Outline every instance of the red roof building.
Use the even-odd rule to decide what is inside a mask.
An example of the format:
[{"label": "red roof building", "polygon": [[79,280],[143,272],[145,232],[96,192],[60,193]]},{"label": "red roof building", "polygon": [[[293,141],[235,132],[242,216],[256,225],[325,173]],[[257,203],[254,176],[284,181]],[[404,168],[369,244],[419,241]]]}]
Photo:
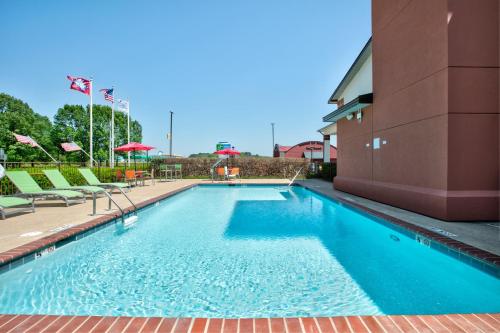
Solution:
[{"label": "red roof building", "polygon": [[[282,146],[276,143],[274,150],[273,157],[278,158],[304,158],[311,159],[316,162],[323,162],[324,158],[323,149],[324,143],[320,141],[307,141],[291,146]],[[336,162],[337,154],[337,150],[335,146],[330,145],[330,162]]]}]

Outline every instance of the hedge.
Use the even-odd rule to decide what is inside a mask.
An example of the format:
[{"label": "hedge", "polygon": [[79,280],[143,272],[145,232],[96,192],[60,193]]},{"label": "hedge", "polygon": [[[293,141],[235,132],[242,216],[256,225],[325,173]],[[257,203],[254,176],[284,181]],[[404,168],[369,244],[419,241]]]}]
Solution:
[{"label": "hedge", "polygon": [[[233,167],[239,167],[242,178],[262,177],[285,178],[292,178],[299,169],[302,168],[301,174],[304,175],[308,164],[307,160],[301,159],[262,158],[243,157],[241,158],[230,158],[220,164],[222,166],[227,164]],[[210,177],[210,169],[218,159],[204,158],[185,158],[159,159],[157,158],[152,160],[152,165],[156,173],[160,168],[160,164],[182,164],[182,171],[183,177]]]},{"label": "hedge", "polygon": [[[247,157],[249,158],[231,158],[227,161],[224,161],[221,165],[229,164],[230,166],[239,167],[242,178],[261,178],[265,177],[274,178],[292,178],[299,169],[302,168],[300,177],[303,177],[307,169],[307,160],[300,159],[256,158]],[[150,165],[143,163],[138,163],[136,166],[137,170],[147,170],[154,169],[157,176],[161,164],[182,164],[182,176],[188,178],[210,178],[210,167],[217,161],[217,159],[203,158],[183,158],[161,159],[155,158],[150,161]],[[42,188],[49,190],[52,186],[49,181],[45,176],[42,170],[58,168],[71,185],[86,185],[85,181],[78,171],[79,165],[75,165],[38,163],[27,163],[25,164],[16,164],[7,170],[25,170],[31,175]],[[119,166],[114,168],[106,167],[95,167],[91,169],[101,182],[113,182],[117,181],[116,176],[118,170],[124,171],[125,166]],[[16,193],[16,189],[5,176],[0,182],[0,195],[8,195]],[[133,163],[131,168],[134,168]]]}]

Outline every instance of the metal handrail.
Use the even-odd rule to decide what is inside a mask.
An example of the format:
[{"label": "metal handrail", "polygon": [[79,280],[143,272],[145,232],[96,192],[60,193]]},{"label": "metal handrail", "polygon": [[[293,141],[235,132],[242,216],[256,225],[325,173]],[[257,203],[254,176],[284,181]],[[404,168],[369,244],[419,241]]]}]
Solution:
[{"label": "metal handrail", "polygon": [[288,186],[289,187],[291,186],[302,170],[303,168],[302,166],[296,173],[295,175],[289,183]]},{"label": "metal handrail", "polygon": [[[125,213],[124,211],[112,197],[112,195],[106,191],[104,191],[104,192],[110,201],[109,202],[109,209],[111,209],[111,202],[113,202],[117,208],[118,208],[121,213],[121,218],[123,223],[124,221]],[[132,201],[125,193],[121,188],[117,187],[114,188],[116,188],[123,194],[132,205],[134,209],[130,212],[128,213],[131,214],[137,215],[137,211],[138,209],[137,207]]]},{"label": "metal handrail", "polygon": [[212,181],[214,180],[214,175],[215,167],[221,163],[221,162],[225,160],[224,158],[221,158],[217,160],[212,166],[210,170]]}]

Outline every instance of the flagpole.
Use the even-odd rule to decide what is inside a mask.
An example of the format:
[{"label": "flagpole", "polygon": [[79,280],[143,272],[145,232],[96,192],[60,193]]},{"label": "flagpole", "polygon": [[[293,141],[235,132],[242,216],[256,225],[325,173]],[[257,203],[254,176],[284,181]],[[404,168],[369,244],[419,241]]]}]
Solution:
[{"label": "flagpole", "polygon": [[114,168],[114,148],[115,144],[114,125],[114,104],[115,104],[114,100],[114,96],[116,96],[116,94],[114,92],[114,86],[112,86],[112,94],[113,98],[112,103],[112,115],[111,120],[112,124],[111,129],[111,156],[110,167],[113,168]]},{"label": "flagpole", "polygon": [[110,119],[109,126],[109,130],[110,130],[109,134],[108,147],[109,165],[111,168],[112,159],[113,161],[112,154],[112,122]]},{"label": "flagpole", "polygon": [[85,150],[81,149],[82,152],[90,158],[90,156]]},{"label": "flagpole", "polygon": [[92,167],[94,166],[93,155],[93,102],[92,98],[93,90],[93,80],[94,79],[90,78],[90,141],[90,150],[89,148],[90,156],[90,166]]},{"label": "flagpole", "polygon": [[38,144],[37,145],[38,149],[39,148],[54,161],[54,162],[59,163],[56,159],[49,154],[43,147]]},{"label": "flagpole", "polygon": [[[127,130],[128,144],[130,144],[130,100],[128,100],[127,103]],[[130,150],[128,153],[128,164],[130,167]]]}]

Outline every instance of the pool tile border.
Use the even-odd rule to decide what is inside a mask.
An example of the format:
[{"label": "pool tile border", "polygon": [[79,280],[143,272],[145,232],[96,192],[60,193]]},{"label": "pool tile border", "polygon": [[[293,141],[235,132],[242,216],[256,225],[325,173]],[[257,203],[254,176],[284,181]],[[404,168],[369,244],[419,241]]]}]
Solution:
[{"label": "pool tile border", "polygon": [[433,332],[478,332],[487,333],[500,332],[500,313],[486,313],[481,314],[423,315],[371,316],[317,317],[283,318],[234,318],[230,319],[216,318],[173,318],[151,317],[123,317],[32,315],[0,315],[0,332],[57,332],[62,333],[85,332],[129,332],[152,333],[354,333]]},{"label": "pool tile border", "polygon": [[434,249],[454,257],[464,262],[500,278],[500,256],[494,254],[459,241],[450,237],[443,235],[399,218],[392,216],[358,203],[348,200],[337,195],[331,195],[323,193],[312,187],[302,184],[293,184],[307,189],[319,195],[338,202],[350,208],[361,212],[367,214],[371,217],[375,216],[378,222],[394,230],[404,233],[411,238],[415,238],[420,237],[423,243],[428,241],[427,245]]}]

